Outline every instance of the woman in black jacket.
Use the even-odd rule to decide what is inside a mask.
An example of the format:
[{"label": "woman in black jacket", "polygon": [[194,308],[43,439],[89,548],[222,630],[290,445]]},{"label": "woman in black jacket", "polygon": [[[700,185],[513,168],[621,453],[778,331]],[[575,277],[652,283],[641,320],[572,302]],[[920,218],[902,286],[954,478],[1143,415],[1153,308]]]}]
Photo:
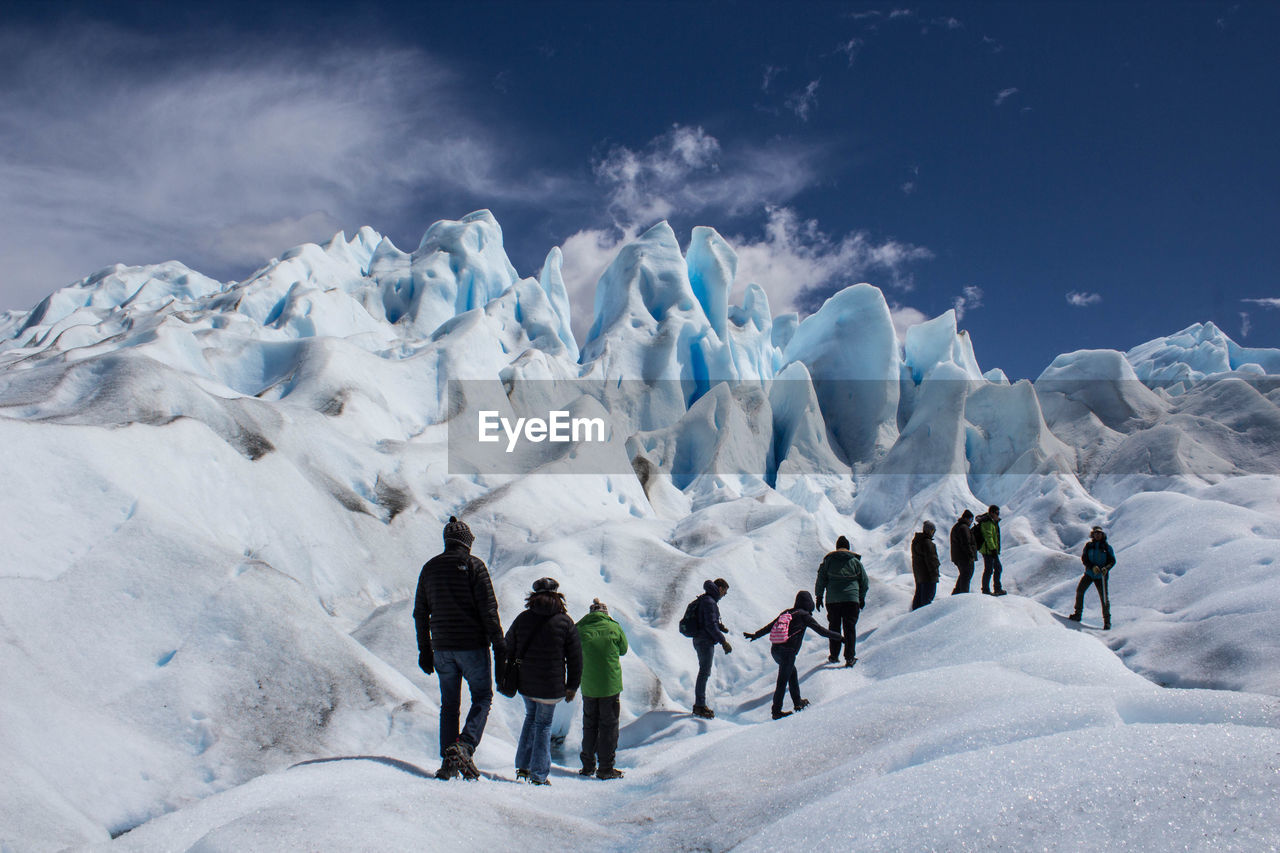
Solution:
[{"label": "woman in black jacket", "polygon": [[789,689],[795,711],[803,710],[810,703],[800,696],[798,676],[795,662],[807,628],[811,628],[830,640],[841,639],[841,635],[822,626],[812,615],[816,605],[812,596],[807,590],[801,590],[797,594],[793,608],[786,610],[767,625],[753,633],[744,632],[744,637],[753,641],[761,636],[771,633],[776,625],[786,617],[786,639],[773,642],[771,654],[780,667],[772,707],[772,718],[776,720],[788,716],[793,712],[782,712],[782,703],[785,692]]},{"label": "woman in black jacket", "polygon": [[527,780],[530,784],[547,785],[551,764],[551,727],[556,703],[573,700],[581,680],[582,662],[580,639],[574,622],[567,612],[564,596],[558,592],[558,582],[551,578],[542,578],[534,582],[524,610],[514,620],[506,636],[508,654],[521,661],[519,691],[525,702],[526,714],[516,753],[517,781]]}]

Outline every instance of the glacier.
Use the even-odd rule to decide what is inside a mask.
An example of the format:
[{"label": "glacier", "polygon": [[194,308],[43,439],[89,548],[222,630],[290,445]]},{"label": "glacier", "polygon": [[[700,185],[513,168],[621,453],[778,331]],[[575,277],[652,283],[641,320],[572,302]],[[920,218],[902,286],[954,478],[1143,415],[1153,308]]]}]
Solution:
[{"label": "glacier", "polygon": [[[484,211],[432,225],[411,253],[369,228],[289,250],[241,282],[218,282],[176,262],[104,269],[0,320],[0,439],[7,475],[0,508],[8,555],[0,593],[0,849],[349,849],[440,837],[466,850],[502,843],[531,828],[572,849],[756,848],[782,830],[822,850],[853,839],[873,849],[1116,845],[1266,849],[1280,834],[1266,801],[1280,738],[1276,570],[1280,507],[1280,350],[1242,347],[1207,322],[1135,348],[1064,353],[1031,382],[983,369],[951,310],[896,336],[884,293],[867,283],[845,288],[810,316],[772,315],[765,290],[738,277],[735,249],[712,228],[694,228],[686,247],[664,222],[622,247],[598,283],[589,335],[575,340],[558,247],[526,278],[508,260],[497,219]],[[504,625],[517,614],[532,579],[557,576],[576,617],[598,596],[627,630],[633,650],[624,660],[622,783],[604,791],[572,776],[573,749],[557,759],[554,809],[497,780],[449,787],[413,775],[434,766],[436,683],[418,671],[410,614],[414,583],[450,514],[467,519],[494,577]],[[710,724],[687,717],[695,666],[674,622],[706,577],[730,578],[725,620],[736,630],[758,628],[812,581],[819,559],[843,533],[873,577],[854,673],[826,671],[816,643],[801,658],[806,714],[774,725],[765,708],[774,673],[765,645],[744,643],[715,663],[712,690],[721,715]],[[959,595],[910,614],[909,539],[926,517],[945,532],[961,510],[1003,505],[1007,599]],[[462,422],[481,406],[512,415],[549,407],[608,421],[608,439],[595,448],[535,444],[506,456],[460,457]],[[1092,524],[1105,525],[1117,550],[1111,631],[1067,623],[1083,545]],[[522,710],[498,698],[476,761],[501,776],[510,765]],[[573,746],[572,707],[559,724]],[[1079,825],[1054,806],[1077,803]],[[719,822],[702,820],[713,795]]]}]

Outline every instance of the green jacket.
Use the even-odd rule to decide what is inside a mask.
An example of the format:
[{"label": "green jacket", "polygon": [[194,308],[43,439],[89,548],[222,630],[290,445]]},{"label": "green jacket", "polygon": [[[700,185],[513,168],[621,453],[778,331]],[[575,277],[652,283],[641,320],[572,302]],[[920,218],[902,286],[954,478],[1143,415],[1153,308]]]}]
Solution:
[{"label": "green jacket", "polygon": [[576,623],[581,642],[583,661],[581,691],[584,697],[605,698],[620,694],[623,688],[620,656],[625,655],[628,649],[628,640],[621,626],[604,612],[591,612]]},{"label": "green jacket", "polygon": [[978,534],[978,551],[983,554],[999,554],[1001,550],[1000,532],[999,523],[991,519],[985,512],[979,519]]},{"label": "green jacket", "polygon": [[828,553],[824,558],[818,571],[815,587],[815,597],[819,605],[824,601],[824,593],[826,603],[855,602],[864,607],[869,582],[868,577],[860,560],[860,555],[848,550],[839,550]]}]

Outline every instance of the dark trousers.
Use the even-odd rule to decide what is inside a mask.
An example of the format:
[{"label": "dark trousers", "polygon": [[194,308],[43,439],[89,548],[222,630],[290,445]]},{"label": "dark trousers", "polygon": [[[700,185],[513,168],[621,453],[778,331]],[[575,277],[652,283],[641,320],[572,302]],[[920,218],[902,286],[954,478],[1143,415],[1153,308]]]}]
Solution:
[{"label": "dark trousers", "polygon": [[[493,683],[489,648],[473,650],[457,651],[436,650],[434,655],[436,672],[439,678],[441,698],[439,735],[441,756],[459,739],[474,749],[480,742],[490,709],[493,693]],[[465,725],[459,735],[461,685],[464,678],[469,686],[471,702]]]},{"label": "dark trousers", "polygon": [[912,611],[929,604],[933,601],[936,594],[937,585],[937,581],[925,581],[917,580],[911,608]]},{"label": "dark trousers", "polygon": [[966,561],[955,564],[957,568],[958,574],[957,580],[951,595],[970,592],[970,583],[974,573],[975,565],[975,561],[971,559]]},{"label": "dark trousers", "polygon": [[1096,586],[1100,598],[1104,622],[1105,626],[1110,624],[1110,609],[1107,574],[1095,579],[1086,573],[1082,577],[1077,587],[1075,603],[1075,614],[1081,614],[1083,609],[1084,596],[1090,585]]},{"label": "dark trousers", "polygon": [[784,695],[789,689],[793,705],[798,705],[801,700],[798,678],[798,674],[795,663],[798,651],[786,649],[782,644],[773,644],[771,651],[772,656],[779,667],[777,682],[773,699],[772,709],[775,713],[781,711]]},{"label": "dark trousers", "polygon": [[693,642],[698,661],[699,668],[695,686],[695,705],[706,706],[706,686],[710,675],[715,647],[715,641],[696,638]]},{"label": "dark trousers", "polygon": [[[856,627],[861,608],[857,602],[835,602],[827,604],[828,625],[830,631],[839,633],[843,635],[844,657],[847,663],[855,658],[856,636]],[[841,650],[842,640],[833,639],[829,641],[831,657],[838,657]]]},{"label": "dark trousers", "polygon": [[1003,590],[1001,579],[1002,566],[998,554],[994,553],[983,553],[984,569],[982,580],[982,592],[999,592]]},{"label": "dark trousers", "polygon": [[583,767],[609,770],[614,768],[619,729],[620,703],[620,693],[609,697],[583,697],[583,736],[580,756]]}]

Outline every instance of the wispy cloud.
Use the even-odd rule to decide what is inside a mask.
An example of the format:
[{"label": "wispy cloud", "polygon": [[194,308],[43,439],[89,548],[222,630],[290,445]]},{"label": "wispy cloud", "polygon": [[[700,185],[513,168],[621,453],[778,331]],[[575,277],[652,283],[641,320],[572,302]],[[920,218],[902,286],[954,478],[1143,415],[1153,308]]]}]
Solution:
[{"label": "wispy cloud", "polygon": [[954,298],[953,305],[957,321],[961,320],[969,310],[976,309],[982,307],[984,293],[981,287],[974,285],[963,287],[962,294]]},{"label": "wispy cloud", "polygon": [[1243,311],[1238,313],[1241,321],[1240,328],[1240,334],[1243,339],[1250,334],[1252,327],[1251,318],[1249,312],[1243,312]]},{"label": "wispy cloud", "polygon": [[919,166],[913,166],[908,169],[910,173],[910,178],[901,185],[901,189],[904,195],[911,195],[917,190],[920,171]]},{"label": "wispy cloud", "polygon": [[807,122],[810,114],[817,104],[816,92],[820,84],[820,79],[816,79],[809,82],[804,88],[793,93],[786,99],[785,106],[792,111],[803,121]]},{"label": "wispy cloud", "polygon": [[1011,97],[1019,93],[1019,88],[1007,88],[1000,91],[996,96],[994,100],[994,105],[998,107]]},{"label": "wispy cloud", "polygon": [[0,252],[7,260],[3,304],[26,307],[51,290],[112,262],[143,263],[174,257],[216,275],[248,272],[251,266],[295,243],[326,238],[340,228],[388,220],[430,198],[532,203],[566,189],[563,179],[525,171],[510,159],[500,128],[471,117],[465,83],[443,64],[416,50],[372,51],[334,47],[306,53],[253,44],[193,46],[100,27],[91,32],[68,30],[51,40],[11,31],[0,38],[0,176]]},{"label": "wispy cloud", "polygon": [[1280,308],[1280,297],[1269,297],[1265,298],[1251,298],[1241,299],[1242,302],[1259,305],[1269,309]]},{"label": "wispy cloud", "polygon": [[768,92],[777,76],[782,70],[779,66],[766,65],[764,69],[761,90],[764,92]]},{"label": "wispy cloud", "polygon": [[1066,301],[1071,305],[1075,307],[1086,307],[1101,303],[1102,297],[1100,294],[1091,292],[1079,292],[1073,291],[1066,294]]}]

